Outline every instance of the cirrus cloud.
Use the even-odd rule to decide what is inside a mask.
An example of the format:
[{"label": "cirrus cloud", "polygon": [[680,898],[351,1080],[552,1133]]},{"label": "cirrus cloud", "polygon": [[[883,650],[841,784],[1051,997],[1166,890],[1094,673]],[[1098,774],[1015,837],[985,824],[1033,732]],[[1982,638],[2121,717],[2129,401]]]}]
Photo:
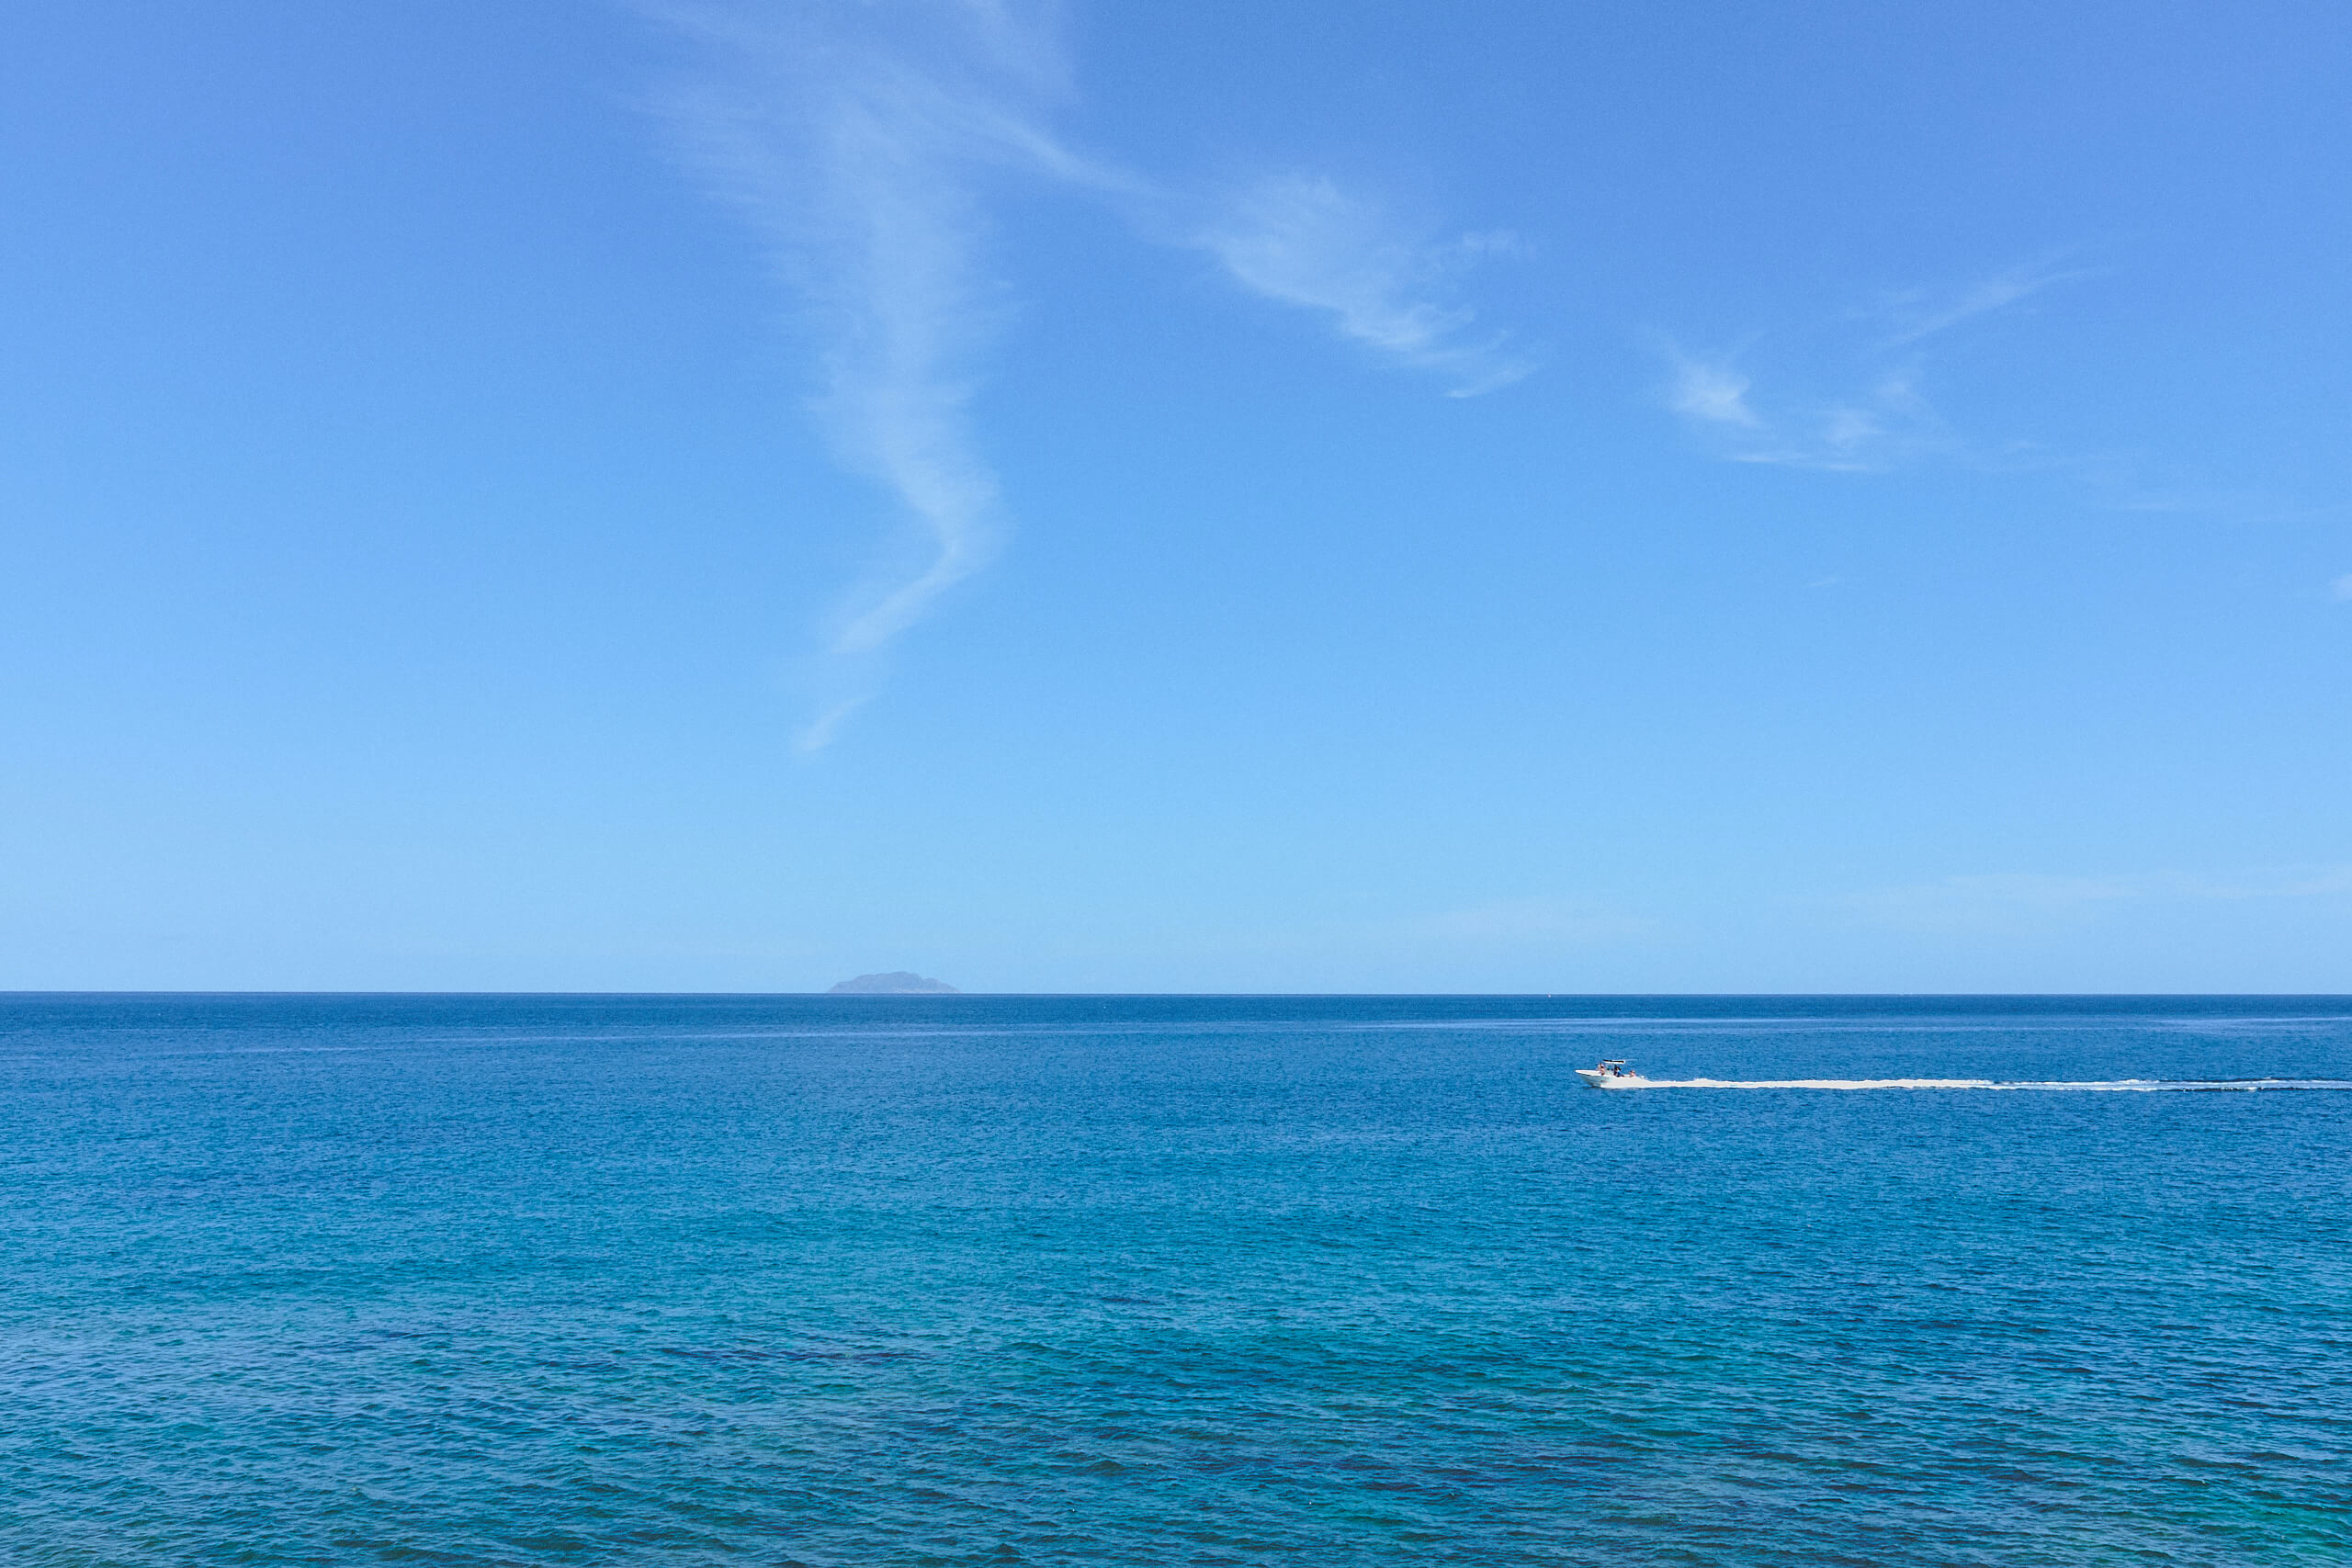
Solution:
[{"label": "cirrus cloud", "polygon": [[1442,378],[1450,396],[1469,397],[1510,384],[1532,368],[1452,295],[1462,267],[1501,246],[1491,234],[1442,243],[1398,224],[1379,201],[1313,175],[1272,174],[1227,188],[1190,191],[1073,149],[1049,124],[1071,89],[1057,7],[1042,0],[641,0],[643,12],[695,43],[696,62],[659,100],[697,178],[751,221],[799,307],[797,319],[820,369],[811,409],[843,465],[878,484],[921,546],[919,561],[875,578],[838,606],[815,666],[816,714],[797,737],[804,751],[829,745],[848,716],[877,691],[887,649],[998,550],[1009,526],[999,481],[978,435],[972,412],[985,354],[1006,312],[984,265],[995,186],[1010,177],[1040,183],[1118,208],[1145,237],[1204,252],[1237,286],[1268,299],[1314,312],[1377,363]]}]

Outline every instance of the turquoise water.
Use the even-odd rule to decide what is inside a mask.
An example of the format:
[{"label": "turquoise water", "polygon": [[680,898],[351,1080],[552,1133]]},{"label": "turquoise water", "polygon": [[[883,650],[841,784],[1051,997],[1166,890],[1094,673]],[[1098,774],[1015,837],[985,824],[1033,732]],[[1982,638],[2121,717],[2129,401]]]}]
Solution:
[{"label": "turquoise water", "polygon": [[132,998],[0,997],[0,1561],[31,1563],[2346,1563],[2352,1551],[2352,1093],[1582,1089],[1568,1068],[1622,1055],[1652,1079],[2352,1080],[2352,1001],[2307,999]]}]

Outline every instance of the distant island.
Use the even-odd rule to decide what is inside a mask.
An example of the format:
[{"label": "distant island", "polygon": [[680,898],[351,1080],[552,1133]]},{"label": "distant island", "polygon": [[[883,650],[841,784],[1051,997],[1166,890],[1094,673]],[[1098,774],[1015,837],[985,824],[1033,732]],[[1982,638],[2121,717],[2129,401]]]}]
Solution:
[{"label": "distant island", "polygon": [[910,972],[899,971],[864,975],[831,986],[828,994],[852,995],[935,994],[960,994],[956,987]]}]

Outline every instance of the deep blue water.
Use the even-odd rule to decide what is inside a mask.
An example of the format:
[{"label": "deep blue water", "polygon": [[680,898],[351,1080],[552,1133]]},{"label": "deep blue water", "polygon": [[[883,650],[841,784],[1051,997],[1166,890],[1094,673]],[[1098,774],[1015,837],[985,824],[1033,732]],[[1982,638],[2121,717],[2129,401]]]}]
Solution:
[{"label": "deep blue water", "polygon": [[2344,1564],[2352,1551],[2352,1094],[1584,1089],[1567,1069],[1616,1055],[1653,1077],[2352,1078],[2348,999],[142,998],[16,996],[0,1007],[0,1561],[28,1563],[1001,1563]]}]

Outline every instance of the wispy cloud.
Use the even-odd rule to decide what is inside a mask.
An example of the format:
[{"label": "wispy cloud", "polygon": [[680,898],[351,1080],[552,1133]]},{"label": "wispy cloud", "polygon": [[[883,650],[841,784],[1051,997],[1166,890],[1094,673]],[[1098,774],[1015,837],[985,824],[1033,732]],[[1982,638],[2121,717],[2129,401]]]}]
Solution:
[{"label": "wispy cloud", "polygon": [[1207,251],[1246,289],[1324,314],[1340,333],[1386,363],[1445,377],[1454,396],[1491,390],[1526,373],[1498,334],[1474,335],[1468,308],[1442,303],[1453,273],[1493,242],[1475,237],[1442,246],[1407,233],[1375,203],[1314,176],[1284,175],[1211,197],[1177,192],[1072,149],[1048,128],[1050,112],[1069,93],[1069,66],[1050,0],[818,0],[781,6],[743,0],[639,0],[644,12],[700,43],[701,65],[663,101],[699,177],[753,222],[798,301],[822,371],[814,409],[842,460],[892,496],[919,547],[839,608],[819,661],[820,715],[798,736],[803,750],[820,749],[877,686],[881,654],[948,591],[988,563],[1007,528],[998,481],[974,431],[971,411],[981,358],[1004,313],[983,264],[991,183],[1011,173],[1118,205],[1147,235]]},{"label": "wispy cloud", "polygon": [[1675,379],[1668,396],[1668,406],[1676,412],[1702,423],[1747,430],[1758,430],[1763,423],[1747,401],[1752,380],[1725,362],[1697,359],[1669,348]]},{"label": "wispy cloud", "polygon": [[[2011,268],[1952,290],[1900,292],[1794,340],[1756,338],[1736,354],[1698,355],[1669,342],[1663,346],[1669,376],[1661,400],[1723,457],[1734,461],[1849,472],[1883,471],[1932,457],[1962,455],[1969,446],[1924,393],[1926,340],[2014,305],[2058,282],[2083,275],[2042,262]],[[1759,393],[1756,362],[1776,348],[1781,384],[1797,381],[1791,361],[1829,359],[1835,371],[1813,377],[1816,388],[1847,384],[1843,391],[1789,391],[1769,398]]]},{"label": "wispy cloud", "polygon": [[1879,471],[1955,448],[1959,442],[1946,421],[1918,390],[1918,369],[1908,366],[1884,370],[1872,381],[1842,397],[1760,412],[1750,400],[1754,380],[1730,359],[1709,359],[1670,348],[1671,378],[1664,400],[1723,457],[1732,461],[1850,472]]},{"label": "wispy cloud", "polygon": [[1883,342],[1889,347],[1904,347],[1966,321],[2007,309],[2059,282],[2089,276],[2091,268],[2060,269],[2054,257],[2016,266],[1949,291],[1910,290],[1887,297],[1876,313],[1890,325]]},{"label": "wispy cloud", "polygon": [[2330,585],[2331,595],[2336,602],[2352,602],[2352,573],[2346,573],[2335,578]]},{"label": "wispy cloud", "polygon": [[1269,176],[1232,192],[1196,238],[1238,283],[1268,299],[1325,313],[1343,336],[1396,365],[1436,372],[1452,382],[1451,395],[1467,398],[1523,378],[1533,365],[1511,352],[1504,333],[1475,332],[1476,313],[1465,306],[1439,303],[1451,275],[1479,255],[1508,246],[1506,236],[1471,235],[1447,245],[1408,235],[1381,207],[1316,175],[1287,174]]}]

